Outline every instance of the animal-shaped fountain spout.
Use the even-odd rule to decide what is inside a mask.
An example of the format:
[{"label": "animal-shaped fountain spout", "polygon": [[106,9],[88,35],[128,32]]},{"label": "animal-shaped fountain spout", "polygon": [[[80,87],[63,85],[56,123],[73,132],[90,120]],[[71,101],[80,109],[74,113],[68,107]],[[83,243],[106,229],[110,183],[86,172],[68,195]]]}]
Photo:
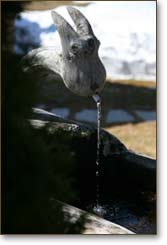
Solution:
[{"label": "animal-shaped fountain spout", "polygon": [[97,184],[96,185],[96,202],[95,209],[97,213],[101,209],[99,205],[99,174],[100,152],[100,129],[101,107],[101,103],[100,92],[103,90],[106,78],[106,72],[98,54],[100,43],[94,34],[90,24],[88,21],[80,11],[72,7],[68,7],[67,9],[76,27],[75,31],[70,24],[60,15],[56,12],[52,10],[52,17],[55,24],[61,40],[62,51],[59,55],[54,49],[44,48],[35,49],[23,58],[23,70],[30,73],[35,69],[36,73],[44,80],[57,80],[57,75],[61,76],[67,88],[76,94],[82,96],[92,96],[97,105],[97,150],[96,173]]},{"label": "animal-shaped fountain spout", "polygon": [[77,9],[72,7],[67,7],[68,12],[70,15],[76,27],[75,31],[70,24],[60,15],[54,11],[51,12],[54,23],[55,24],[61,40],[62,51],[59,55],[54,49],[44,48],[35,49],[28,53],[23,59],[23,71],[30,71],[34,68],[40,68],[40,78],[43,72],[46,80],[53,79],[54,75],[57,79],[57,74],[59,74],[63,80],[67,88],[76,94],[82,96],[92,96],[100,93],[103,89],[105,82],[106,76],[106,72],[104,67],[99,57],[98,52],[100,43],[94,34],[92,28],[90,24],[83,14]]}]

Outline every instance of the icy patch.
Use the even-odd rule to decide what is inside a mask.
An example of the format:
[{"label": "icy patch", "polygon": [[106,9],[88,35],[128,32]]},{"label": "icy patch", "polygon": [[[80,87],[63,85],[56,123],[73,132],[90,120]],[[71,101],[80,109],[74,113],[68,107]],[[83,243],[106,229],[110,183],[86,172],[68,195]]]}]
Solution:
[{"label": "icy patch", "polygon": [[109,111],[106,117],[106,122],[108,123],[123,122],[129,122],[134,121],[134,117],[129,114],[129,113],[124,110],[120,109],[113,109]]},{"label": "icy patch", "polygon": [[87,122],[96,122],[97,120],[97,111],[92,109],[85,109],[75,114],[75,119],[78,120],[84,121]]},{"label": "icy patch", "polygon": [[64,118],[67,118],[69,116],[70,112],[71,111],[67,108],[55,108],[49,111],[54,114],[55,114]]},{"label": "icy patch", "polygon": [[135,110],[135,113],[144,120],[147,121],[156,120],[156,111],[152,111],[140,110]]}]

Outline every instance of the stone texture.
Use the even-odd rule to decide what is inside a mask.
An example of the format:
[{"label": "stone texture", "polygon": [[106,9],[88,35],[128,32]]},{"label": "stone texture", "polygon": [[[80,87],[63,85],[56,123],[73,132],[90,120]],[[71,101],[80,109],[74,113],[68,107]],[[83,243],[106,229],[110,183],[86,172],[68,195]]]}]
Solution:
[{"label": "stone texture", "polygon": [[61,206],[62,204],[62,209],[68,218],[68,221],[73,224],[75,224],[80,217],[83,216],[85,217],[84,226],[84,230],[83,230],[82,234],[118,234],[136,234],[131,231],[121,226],[97,216],[84,211],[80,209],[70,205],[60,202],[59,203]]},{"label": "stone texture", "polygon": [[87,97],[99,93],[103,90],[106,79],[106,71],[99,57],[98,51],[100,44],[99,40],[95,36],[92,29],[90,24],[86,18],[79,10],[72,7],[67,7],[67,10],[73,21],[76,26],[76,30],[74,30],[68,22],[59,14],[55,11],[51,11],[52,18],[60,37],[62,52],[57,52],[56,48],[51,49],[49,48],[41,48],[35,49],[29,52],[22,60],[22,67],[24,72],[31,74],[36,74],[38,80],[42,78],[48,82],[52,81],[56,81],[58,77],[62,78],[67,88],[74,93],[78,95]]},{"label": "stone texture", "polygon": [[[99,183],[99,190],[100,202],[105,203],[110,207],[112,207],[111,201],[116,203],[121,210],[127,210],[127,204],[130,211],[125,211],[125,213],[135,214],[137,219],[142,222],[143,216],[149,221],[149,212],[155,213],[154,206],[154,201],[150,201],[156,192],[156,162],[155,160],[128,150],[124,144],[118,139],[104,130],[100,130],[101,141],[99,175],[98,179]],[[65,140],[64,143],[71,149],[71,153],[75,156],[75,164],[73,167],[74,171],[71,177],[75,180],[75,189],[78,194],[78,202],[74,205],[85,210],[88,205],[95,203],[96,197],[97,179],[95,174],[96,172],[96,159],[97,131],[95,126],[89,125],[82,123],[64,119],[41,109],[34,109],[32,116],[29,120],[32,126],[38,130],[43,129],[48,131],[48,135],[55,136],[55,141],[59,140],[56,136],[62,134]],[[95,227],[96,219],[94,218],[90,221],[94,223],[92,227],[90,223],[86,228],[85,234],[100,232],[100,224],[96,224],[96,231],[92,228]],[[137,232],[137,231],[141,232],[141,222],[137,228],[138,222],[134,225],[131,224],[131,219],[127,217],[126,227],[131,228],[133,225],[133,231]],[[117,218],[119,224],[124,225],[121,213]],[[151,228],[153,224],[148,224],[148,231],[153,233],[156,231]],[[107,232],[104,234],[112,233],[111,228],[106,228],[101,232]],[[142,208],[141,214],[137,213],[139,203]],[[131,211],[131,206],[133,207]]]},{"label": "stone texture", "polygon": [[[114,136],[110,134],[104,130],[101,130],[100,133],[101,137],[101,141],[100,160],[101,161],[100,168],[102,181],[105,189],[112,183],[118,182],[114,189],[132,189],[132,191],[143,190],[155,190],[156,182],[155,184],[156,176],[156,160],[140,155],[128,150],[125,145]],[[78,157],[78,161],[81,166],[87,175],[88,178],[87,181],[93,182],[95,168],[96,156],[96,148],[97,132],[96,127],[82,123],[68,120],[57,116],[41,109],[34,109],[33,119],[30,120],[32,125],[37,128],[41,128],[47,126],[48,131],[53,134],[60,130],[69,136],[69,143],[74,151]],[[121,181],[117,181],[119,177]],[[114,190],[111,189],[109,192]]]}]

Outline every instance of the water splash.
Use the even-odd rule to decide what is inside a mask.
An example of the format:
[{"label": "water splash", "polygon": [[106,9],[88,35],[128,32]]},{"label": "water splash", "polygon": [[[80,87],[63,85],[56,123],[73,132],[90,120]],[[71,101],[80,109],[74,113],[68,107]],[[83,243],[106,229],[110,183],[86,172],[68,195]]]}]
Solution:
[{"label": "water splash", "polygon": [[98,204],[96,204],[93,208],[93,212],[98,215],[102,217],[106,214],[106,211],[104,207]]},{"label": "water splash", "polygon": [[97,105],[97,148],[96,165],[96,203],[94,209],[98,214],[99,210],[101,210],[101,206],[99,204],[99,173],[100,157],[100,134],[101,118],[101,100],[100,96],[96,94],[96,95],[93,96],[93,98],[95,101]]}]

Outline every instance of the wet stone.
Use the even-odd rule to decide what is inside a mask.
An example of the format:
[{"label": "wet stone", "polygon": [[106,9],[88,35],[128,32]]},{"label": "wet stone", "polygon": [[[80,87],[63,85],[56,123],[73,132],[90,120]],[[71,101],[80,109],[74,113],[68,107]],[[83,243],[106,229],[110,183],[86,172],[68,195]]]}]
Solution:
[{"label": "wet stone", "polygon": [[[97,215],[114,222],[132,230],[137,233],[147,233],[152,234],[156,232],[155,217],[156,210],[154,197],[156,192],[156,161],[145,156],[140,155],[130,151],[126,147],[118,138],[104,130],[100,130],[101,145],[100,148],[100,163],[98,167],[99,174],[98,178],[96,177],[97,171],[96,161],[97,153],[97,128],[91,125],[60,118],[51,113],[39,109],[34,111],[34,113],[29,121],[35,129],[41,129],[43,128],[48,131],[48,136],[55,137],[55,140],[58,140],[57,133],[62,133],[64,138],[64,142],[71,150],[74,154],[76,159],[73,174],[71,177],[75,180],[76,185],[75,186],[76,190],[79,194],[79,200],[75,206],[91,212],[93,212],[93,209],[86,208],[91,205],[93,207],[98,204],[105,210],[105,214]],[[150,221],[150,215],[154,216]],[[55,144],[52,140],[50,144]],[[98,179],[98,187],[97,184],[97,179]],[[144,227],[146,227],[144,232]]]}]

